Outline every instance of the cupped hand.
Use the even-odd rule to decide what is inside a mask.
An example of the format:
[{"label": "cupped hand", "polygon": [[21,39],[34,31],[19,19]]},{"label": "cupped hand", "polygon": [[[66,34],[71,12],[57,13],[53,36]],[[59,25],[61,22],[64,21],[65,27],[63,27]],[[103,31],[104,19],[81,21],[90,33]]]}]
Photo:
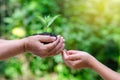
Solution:
[{"label": "cupped hand", "polygon": [[[59,36],[56,37],[58,38],[54,37],[53,37],[45,35],[34,35],[36,36],[31,36],[27,38],[24,39],[24,43],[25,47],[24,45],[25,52],[30,52],[38,56],[42,57],[42,58],[51,56],[56,55],[61,52],[64,48],[64,41],[63,37]],[[45,44],[41,42],[49,42],[49,44]]]}]

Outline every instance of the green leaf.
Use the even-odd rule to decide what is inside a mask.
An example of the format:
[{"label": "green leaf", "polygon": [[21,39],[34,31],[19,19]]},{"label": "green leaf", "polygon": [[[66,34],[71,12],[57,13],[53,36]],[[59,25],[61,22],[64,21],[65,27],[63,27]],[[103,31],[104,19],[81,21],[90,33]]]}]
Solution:
[{"label": "green leaf", "polygon": [[38,16],[39,19],[44,26],[46,24],[46,20],[40,16]]},{"label": "green leaf", "polygon": [[48,22],[47,27],[48,27],[61,15],[57,15],[54,17]]}]

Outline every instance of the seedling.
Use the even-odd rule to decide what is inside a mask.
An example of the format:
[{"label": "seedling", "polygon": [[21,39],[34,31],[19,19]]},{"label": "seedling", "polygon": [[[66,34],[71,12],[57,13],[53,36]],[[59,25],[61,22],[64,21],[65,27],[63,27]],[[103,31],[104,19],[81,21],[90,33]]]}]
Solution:
[{"label": "seedling", "polygon": [[[58,36],[52,33],[50,33],[49,34],[48,29],[59,16],[60,15],[57,15],[53,17],[48,16],[44,17],[44,18],[40,16],[38,18],[40,21],[43,27],[43,31],[45,32],[38,34],[41,35],[48,35],[56,37]],[[44,42],[43,42],[45,44],[49,44]]]},{"label": "seedling", "polygon": [[57,15],[53,17],[47,16],[44,17],[44,18],[40,16],[38,17],[43,27],[43,31],[46,32],[48,31],[48,29],[59,16],[60,15]]}]

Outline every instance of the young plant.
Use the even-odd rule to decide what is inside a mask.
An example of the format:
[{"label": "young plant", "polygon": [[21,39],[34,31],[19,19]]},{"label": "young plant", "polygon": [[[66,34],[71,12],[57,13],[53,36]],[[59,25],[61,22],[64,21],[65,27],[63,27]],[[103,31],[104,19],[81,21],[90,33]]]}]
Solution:
[{"label": "young plant", "polygon": [[[57,15],[53,17],[48,16],[44,17],[44,18],[40,16],[38,17],[43,27],[43,31],[45,32],[38,34],[41,35],[47,35],[57,37],[57,35],[52,33],[50,33],[49,34],[48,29],[59,16],[60,15]],[[43,42],[44,44],[48,44],[49,43]]]},{"label": "young plant", "polygon": [[59,16],[60,15],[57,15],[53,17],[47,16],[44,17],[44,18],[40,16],[38,17],[43,27],[43,31],[46,32],[47,32],[48,29]]}]

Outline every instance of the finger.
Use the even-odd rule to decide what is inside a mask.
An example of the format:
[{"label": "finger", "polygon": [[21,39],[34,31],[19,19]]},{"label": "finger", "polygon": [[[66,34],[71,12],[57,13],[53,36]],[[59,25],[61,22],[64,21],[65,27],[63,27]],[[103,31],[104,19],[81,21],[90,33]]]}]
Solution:
[{"label": "finger", "polygon": [[59,51],[58,49],[56,53],[56,51],[50,54],[52,56],[56,55],[60,53],[61,53],[64,48],[64,43],[59,49]]},{"label": "finger", "polygon": [[75,61],[80,60],[81,59],[79,54],[75,54],[73,55],[69,55],[68,60]]},{"label": "finger", "polygon": [[64,56],[66,53],[64,49],[62,52],[62,58],[65,62],[64,57]]},{"label": "finger", "polygon": [[64,50],[62,54],[64,60],[65,62],[68,58],[67,51]]},{"label": "finger", "polygon": [[77,53],[79,53],[75,50],[69,50],[68,53],[68,55],[73,55]]},{"label": "finger", "polygon": [[56,47],[49,52],[50,55],[55,55],[62,51],[64,47],[64,45],[63,38],[60,38],[60,41]]},{"label": "finger", "polygon": [[67,56],[66,50],[63,50],[62,53],[62,58],[64,61],[66,65],[70,67],[71,63],[70,65],[71,62],[64,60],[68,57]]},{"label": "finger", "polygon": [[72,63],[74,62],[70,61],[65,61],[65,63],[68,67],[73,68]]},{"label": "finger", "polygon": [[54,37],[46,35],[37,35],[38,38],[40,42],[52,42],[56,40],[56,37]]},{"label": "finger", "polygon": [[79,54],[75,54],[71,55],[67,54],[70,52],[68,50],[66,54],[64,53],[67,51],[63,51],[63,56],[66,56],[64,58],[69,61],[73,61],[80,60],[81,59]]},{"label": "finger", "polygon": [[59,50],[60,51],[55,52],[58,53],[62,53],[63,50],[65,46],[65,44],[63,44]]},{"label": "finger", "polygon": [[63,57],[64,50],[60,53],[62,54],[62,59]]},{"label": "finger", "polygon": [[63,42],[65,42],[65,40],[62,36]]},{"label": "finger", "polygon": [[60,40],[60,36],[58,36],[56,41],[53,42],[48,44],[44,45],[48,50],[49,51],[55,48],[58,44]]},{"label": "finger", "polygon": [[61,53],[63,57],[63,53],[68,51],[65,49],[64,48],[61,52]]}]

